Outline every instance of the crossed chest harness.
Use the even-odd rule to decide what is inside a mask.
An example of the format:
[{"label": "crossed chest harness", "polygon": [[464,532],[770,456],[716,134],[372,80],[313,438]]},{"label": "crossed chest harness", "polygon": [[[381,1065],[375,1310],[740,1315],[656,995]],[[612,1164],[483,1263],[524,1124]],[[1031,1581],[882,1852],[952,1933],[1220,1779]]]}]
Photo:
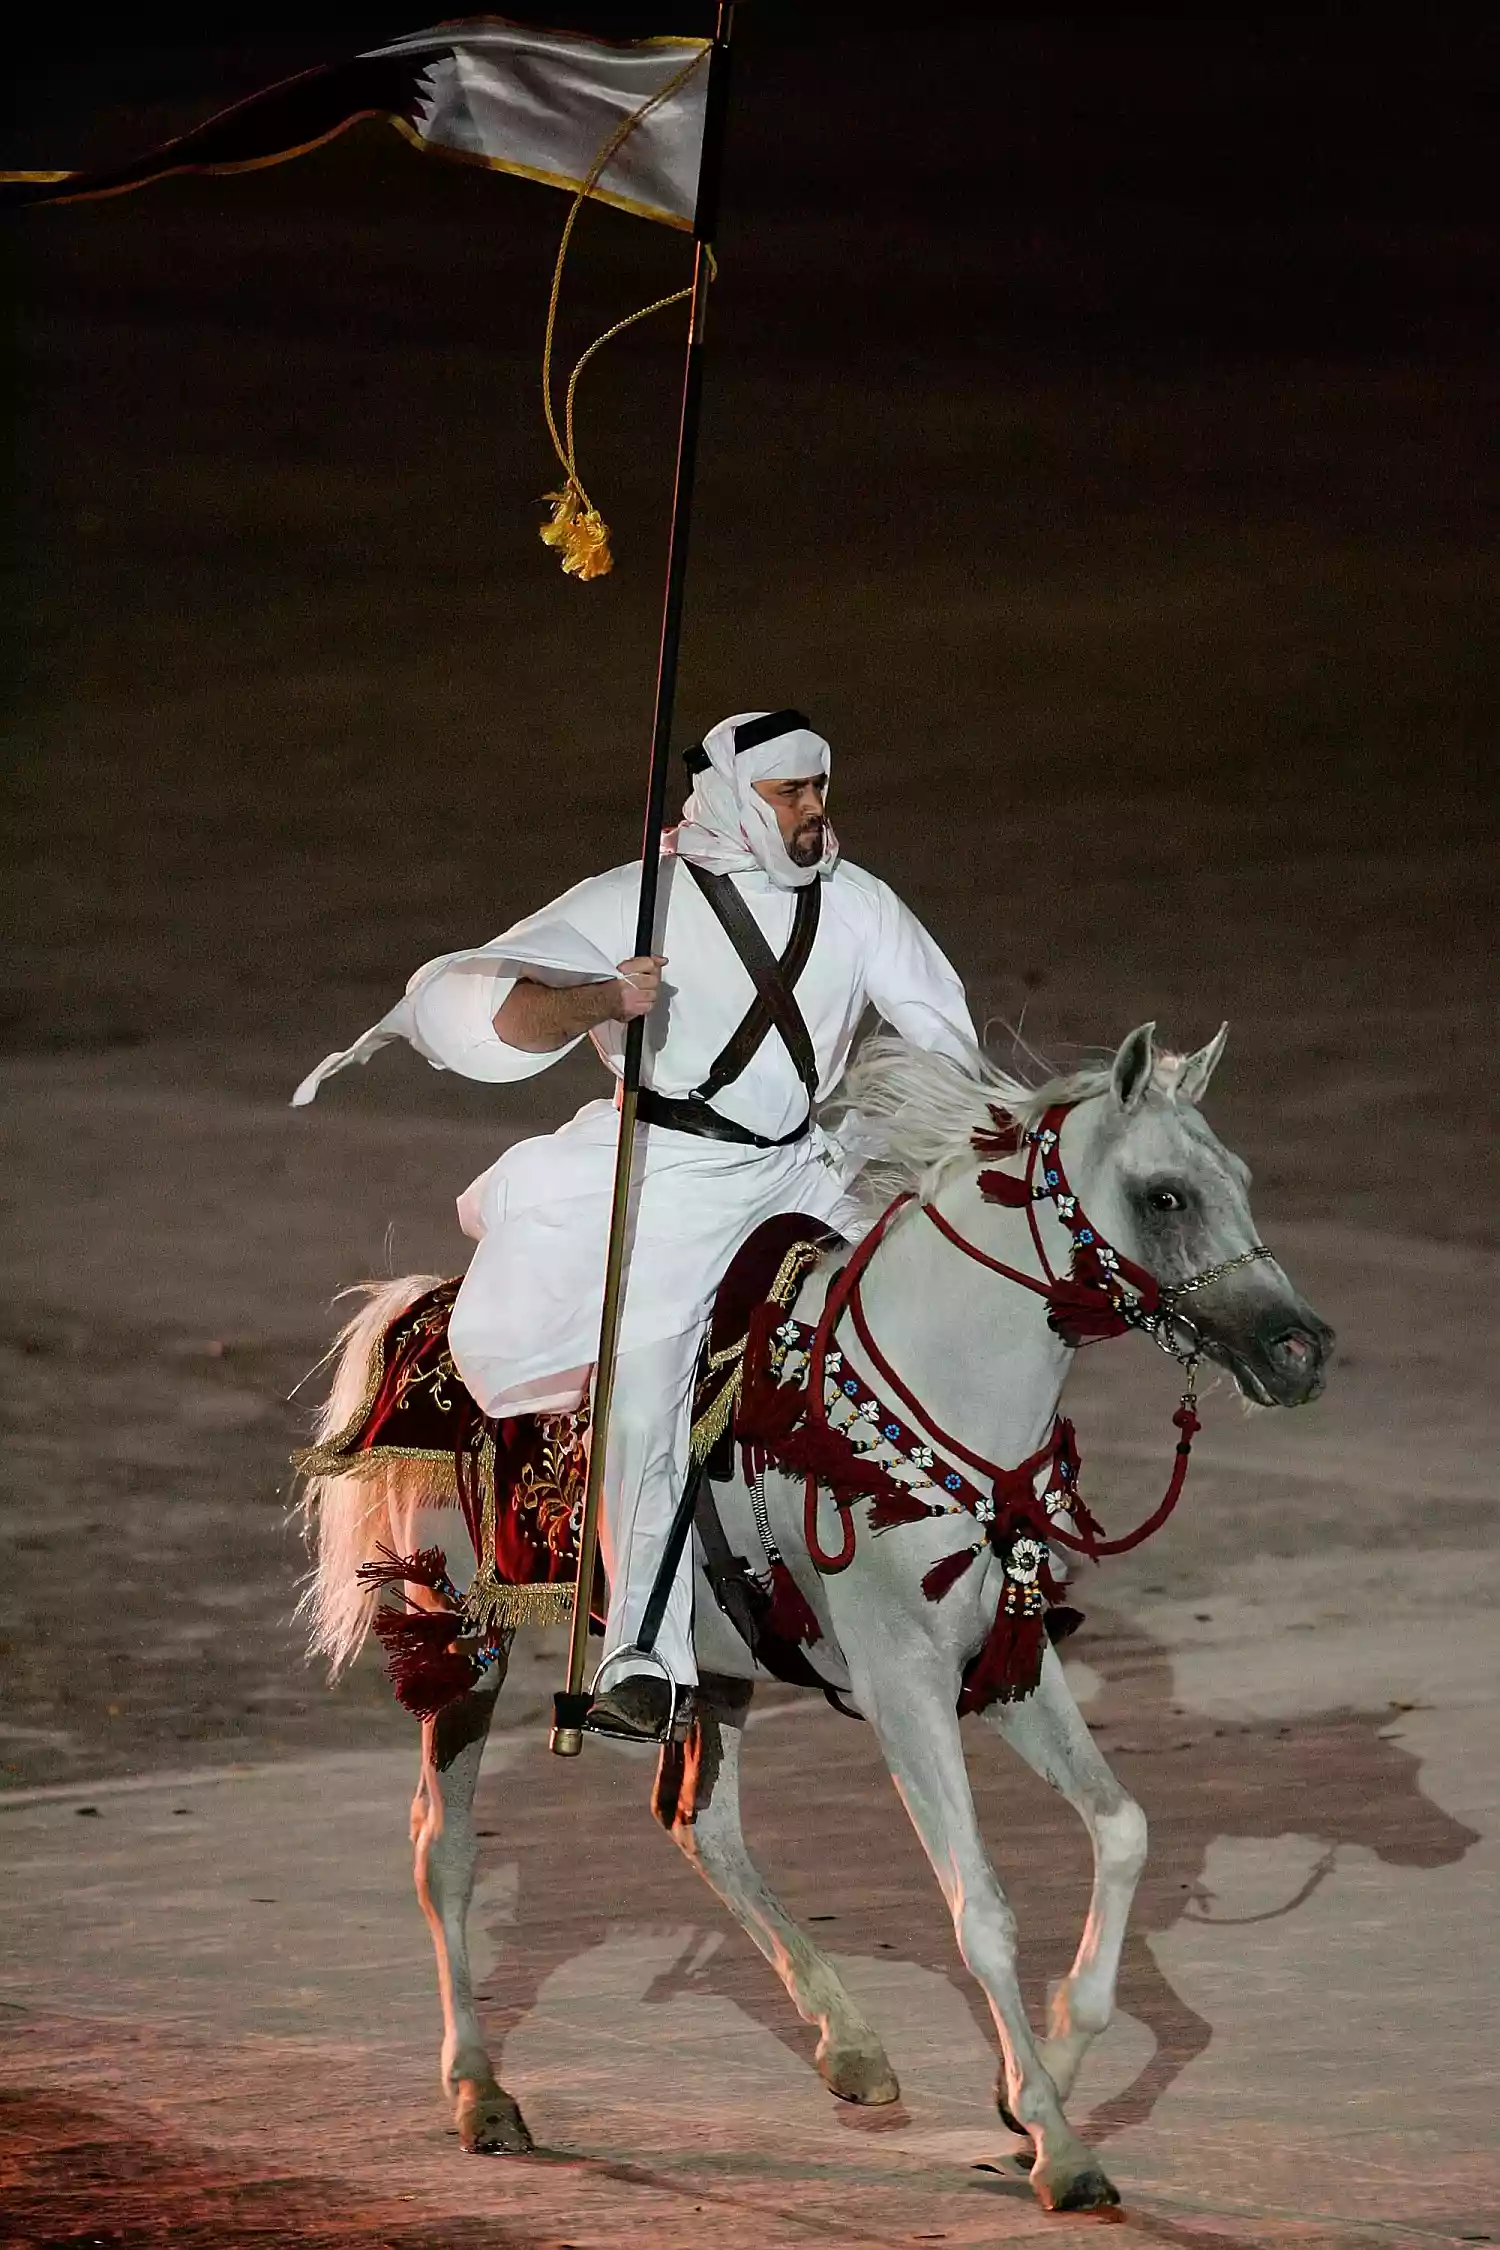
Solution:
[{"label": "crossed chest harness", "polygon": [[[793,990],[810,957],[819,926],[822,885],[817,879],[798,889],[792,926],[784,951],[778,956],[772,949],[732,878],[684,861],[684,865],[730,941],[755,988],[755,999],[697,1088],[686,1098],[670,1097],[643,1086],[638,1097],[638,1115],[647,1124],[763,1150],[791,1145],[808,1136],[818,1081],[817,1055]],[[738,1079],[773,1031],[781,1039],[807,1095],[808,1112],[791,1132],[773,1140],[737,1123],[712,1106],[714,1097]]]}]

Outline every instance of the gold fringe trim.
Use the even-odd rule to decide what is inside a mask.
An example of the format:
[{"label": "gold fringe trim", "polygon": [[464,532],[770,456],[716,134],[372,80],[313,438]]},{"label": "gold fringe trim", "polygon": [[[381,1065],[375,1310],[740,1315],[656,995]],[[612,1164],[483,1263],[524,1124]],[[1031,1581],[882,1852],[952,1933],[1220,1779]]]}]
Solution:
[{"label": "gold fringe trim", "polygon": [[[743,1376],[743,1356],[705,1411],[692,1426],[690,1441],[690,1458],[694,1466],[701,1465],[708,1457],[731,1423],[740,1396]],[[737,1348],[743,1354],[745,1338]]]},{"label": "gold fringe trim", "polygon": [[478,1578],[465,1597],[463,1609],[464,1630],[486,1634],[513,1629],[522,1625],[546,1625],[562,1622],[571,1616],[574,1602],[574,1583],[569,1581],[523,1585],[502,1585],[495,1583],[481,1589]]},{"label": "gold fringe trim", "polygon": [[351,1455],[340,1454],[335,1446],[314,1447],[290,1457],[295,1474],[306,1478],[342,1476],[370,1478],[397,1462],[407,1466],[408,1473],[404,1480],[419,1504],[457,1507],[459,1499],[453,1453],[382,1446]]},{"label": "gold fringe trim", "polygon": [[482,1443],[478,1467],[482,1505],[480,1547],[476,1572],[464,1601],[464,1617],[480,1630],[503,1625],[507,1621],[502,1613],[509,1596],[524,1590],[509,1586],[498,1580],[496,1557],[497,1529],[497,1490],[495,1470],[496,1449],[493,1436],[487,1433]]}]

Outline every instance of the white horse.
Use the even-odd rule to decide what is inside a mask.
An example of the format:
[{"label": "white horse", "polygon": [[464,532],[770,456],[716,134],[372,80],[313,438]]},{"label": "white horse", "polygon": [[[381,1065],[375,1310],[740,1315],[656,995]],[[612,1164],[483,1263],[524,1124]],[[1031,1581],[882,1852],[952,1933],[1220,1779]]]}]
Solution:
[{"label": "white horse", "polygon": [[[846,1100],[877,1133],[883,1153],[865,1174],[873,1195],[912,1190],[859,1277],[865,1334],[916,1401],[942,1471],[940,1432],[986,1463],[1016,1465],[1038,1451],[1052,1429],[1072,1352],[1051,1329],[1042,1297],[991,1269],[995,1263],[1037,1276],[1039,1252],[1065,1274],[1086,1211],[1092,1233],[1167,1289],[1165,1340],[1217,1360],[1257,1405],[1299,1405],[1319,1392],[1332,1336],[1255,1238],[1244,1165],[1218,1142],[1197,1109],[1225,1036],[1188,1058],[1156,1055],[1149,1024],[1125,1039],[1111,1065],[1031,1088],[982,1063],[973,1072],[887,1037],[871,1042],[849,1076]],[[1122,1939],[1147,1847],[1146,1821],[1093,1742],[1050,1646],[1034,1693],[989,1705],[982,1717],[1079,1812],[1094,1847],[1093,1893],[1081,1941],[1040,2042],[1026,2019],[1018,1984],[1016,1923],[978,1828],[955,1707],[965,1672],[988,1638],[1006,1587],[1003,1560],[986,1546],[939,1601],[923,1592],[923,1577],[973,1540],[974,1515],[945,1512],[869,1537],[858,1505],[839,1511],[823,1496],[817,1538],[825,1548],[851,1525],[856,1547],[849,1566],[826,1576],[808,1559],[802,1478],[770,1470],[759,1494],[772,1533],[822,1631],[807,1652],[818,1670],[871,1725],[951,1911],[960,1956],[989,1999],[1003,2056],[1000,2116],[1032,2141],[1031,2182],[1049,2210],[1102,2210],[1120,2200],[1097,2158],[1072,2129],[1064,2108],[1086,2049],[1111,2020]],[[696,1631],[701,1683],[687,1745],[664,1754],[655,1801],[659,1819],[778,1973],[802,2019],[818,2028],[817,2067],[832,2093],[851,2103],[893,2103],[899,2088],[880,2041],[826,1959],[769,1891],[745,1849],[738,1803],[739,1752],[755,1681],[766,1676],[712,1597],[700,1555]],[[506,1667],[503,1653],[462,1699],[424,1727],[421,1776],[412,1812],[417,1892],[434,1937],[445,2026],[441,2075],[466,2150],[523,2153],[532,2145],[516,2101],[498,2082],[474,2009],[464,1926],[476,1869],[471,1807],[486,1734]],[[341,1668],[364,1641],[377,1595],[354,1575],[381,1545],[401,1555],[438,1543],[460,1588],[476,1566],[456,1508],[437,1509],[397,1462],[374,1477],[314,1479],[305,1501],[317,1531],[318,1565],[308,1596],[313,1645]],[[1055,1161],[1077,1209],[1060,1213],[1054,1200],[993,1200],[995,1157],[974,1147],[1004,1112],[1024,1134],[1065,1105]],[[377,1287],[346,1332],[319,1436],[330,1437],[357,1411],[380,1334],[434,1279],[414,1276]],[[731,1549],[757,1555],[756,1495],[738,1475],[714,1489]],[[884,1383],[846,1315],[830,1341],[873,1391]],[[815,1323],[842,1262],[838,1256],[810,1276],[795,1313]],[[1191,1324],[1177,1301],[1192,1291]]]}]

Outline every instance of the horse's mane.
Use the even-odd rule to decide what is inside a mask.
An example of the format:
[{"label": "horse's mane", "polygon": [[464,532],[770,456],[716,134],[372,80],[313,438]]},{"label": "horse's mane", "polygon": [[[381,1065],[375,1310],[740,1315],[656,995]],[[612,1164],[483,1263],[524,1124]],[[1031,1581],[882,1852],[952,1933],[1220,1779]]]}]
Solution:
[{"label": "horse's mane", "polygon": [[974,1132],[994,1129],[996,1110],[1024,1132],[1034,1126],[1051,1105],[1080,1101],[1104,1092],[1110,1083],[1110,1059],[1092,1060],[1069,1072],[1031,1079],[1003,1070],[978,1049],[967,1063],[915,1046],[896,1034],[882,1032],[865,1041],[831,1104],[835,1131],[842,1116],[853,1126],[860,1147],[874,1145],[856,1186],[859,1197],[883,1203],[905,1189],[929,1194],[950,1165],[972,1157]]}]

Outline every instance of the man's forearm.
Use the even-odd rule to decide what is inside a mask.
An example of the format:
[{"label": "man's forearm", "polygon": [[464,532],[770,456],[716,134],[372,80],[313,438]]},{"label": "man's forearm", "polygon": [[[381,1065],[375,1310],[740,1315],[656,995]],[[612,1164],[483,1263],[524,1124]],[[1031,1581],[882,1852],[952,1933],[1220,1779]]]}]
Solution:
[{"label": "man's forearm", "polygon": [[619,1011],[619,981],[609,980],[553,988],[524,978],[518,979],[493,1020],[497,1036],[507,1045],[526,1052],[550,1052],[561,1048]]}]

